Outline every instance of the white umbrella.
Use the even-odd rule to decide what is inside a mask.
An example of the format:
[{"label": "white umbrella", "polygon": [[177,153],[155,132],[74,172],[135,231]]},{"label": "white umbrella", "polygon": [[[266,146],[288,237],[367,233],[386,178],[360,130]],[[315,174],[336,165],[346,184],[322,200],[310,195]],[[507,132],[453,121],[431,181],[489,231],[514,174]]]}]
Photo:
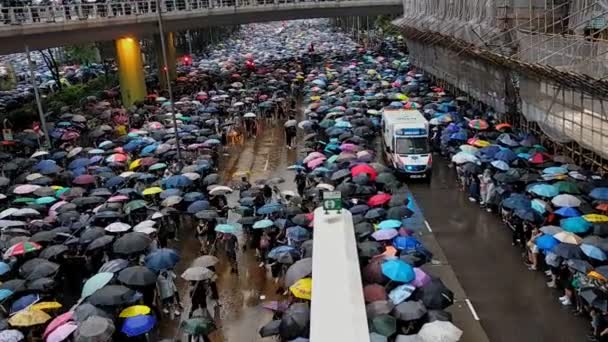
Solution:
[{"label": "white umbrella", "polygon": [[284,125],[284,127],[292,127],[297,125],[297,121],[292,119],[293,120],[287,120]]},{"label": "white umbrella", "polygon": [[164,214],[160,212],[155,212],[151,217],[152,220],[164,217]]},{"label": "white umbrella", "polygon": [[182,273],[181,277],[186,280],[189,281],[201,281],[210,279],[214,277],[215,273],[208,269],[204,267],[191,267],[186,270],[186,271]]},{"label": "white umbrella", "polygon": [[32,154],[31,158],[36,158],[42,156],[48,155],[50,153],[46,151],[36,151],[36,152]]},{"label": "white umbrella", "polygon": [[30,208],[22,208],[13,213],[12,215],[16,217],[31,216],[39,216],[40,214],[40,212],[34,209]]},{"label": "white umbrella", "polygon": [[17,212],[18,212],[18,209],[14,208],[9,208],[7,209],[6,209],[1,212],[0,213],[0,219],[3,219],[12,215]]},{"label": "white umbrella", "polygon": [[121,222],[115,222],[105,227],[105,229],[106,231],[114,233],[125,232],[131,229],[131,226],[128,224]]},{"label": "white umbrella", "polygon": [[574,196],[569,194],[561,194],[554,197],[551,202],[556,206],[559,207],[577,207],[581,205],[581,200]]},{"label": "white umbrella", "polygon": [[479,159],[473,155],[468,153],[462,152],[457,152],[452,158],[452,162],[456,163],[457,164],[463,164],[469,162],[479,164]]},{"label": "white umbrella", "polygon": [[335,189],[333,185],[324,183],[321,183],[316,186],[316,188],[317,188],[329,191],[334,191],[334,189]]},{"label": "white umbrella", "polygon": [[575,234],[570,232],[564,231],[560,232],[559,232],[552,236],[554,237],[554,238],[563,243],[578,245],[582,244],[582,238]]},{"label": "white umbrella", "polygon": [[26,180],[29,181],[33,181],[39,178],[43,177],[43,175],[39,173],[34,173],[27,176],[26,175]]},{"label": "white umbrella", "polygon": [[193,181],[194,181],[200,178],[201,177],[200,174],[191,172],[187,172],[189,173],[183,173],[182,175],[188,178]]},{"label": "white umbrella", "polygon": [[83,148],[81,147],[76,147],[69,151],[68,155],[67,153],[67,158],[71,158],[77,155],[81,152],[82,152]]},{"label": "white umbrella", "polygon": [[418,333],[418,336],[425,342],[455,342],[459,341],[462,336],[463,331],[461,330],[452,323],[448,321],[436,321],[424,324]]},{"label": "white umbrella", "polygon": [[226,193],[230,193],[233,191],[230,187],[224,186],[213,186],[211,190],[208,192],[212,195],[216,195]]},{"label": "white umbrella", "polygon": [[245,116],[242,117],[247,118],[256,118],[256,114],[252,112],[249,112],[243,115]]},{"label": "white umbrella", "polygon": [[146,220],[144,221],[143,221],[134,226],[133,229],[135,232],[139,232],[145,228],[152,228],[156,223],[156,221],[150,220]]},{"label": "white umbrella", "polygon": [[137,232],[147,234],[145,235],[149,235],[157,232],[158,231],[154,228],[150,227],[142,227],[144,228],[140,228]]},{"label": "white umbrella", "polygon": [[41,186],[29,184],[24,184],[26,185],[20,185],[16,187],[13,191],[13,193],[22,195],[23,194],[28,194],[32,193],[41,187]]},{"label": "white umbrella", "polygon": [[0,220],[0,229],[12,227],[16,227],[25,226],[26,224],[26,223],[22,221],[8,220]]}]

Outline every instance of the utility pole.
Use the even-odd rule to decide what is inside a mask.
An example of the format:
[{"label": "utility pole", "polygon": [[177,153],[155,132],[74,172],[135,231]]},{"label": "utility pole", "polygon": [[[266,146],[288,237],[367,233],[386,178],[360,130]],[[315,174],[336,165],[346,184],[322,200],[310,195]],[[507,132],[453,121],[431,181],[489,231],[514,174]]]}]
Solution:
[{"label": "utility pole", "polygon": [[46,121],[40,98],[40,96],[37,82],[29,48],[29,47],[26,43],[25,47],[31,82],[33,87],[39,116],[41,128],[44,134],[45,140],[41,147],[50,148],[50,140],[47,129]]}]

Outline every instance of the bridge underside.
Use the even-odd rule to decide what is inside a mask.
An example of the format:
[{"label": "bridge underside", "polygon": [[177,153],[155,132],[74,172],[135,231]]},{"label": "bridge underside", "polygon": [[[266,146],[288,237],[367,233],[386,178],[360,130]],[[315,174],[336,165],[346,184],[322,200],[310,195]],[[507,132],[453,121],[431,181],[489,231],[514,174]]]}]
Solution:
[{"label": "bridge underside", "polygon": [[[155,12],[141,15],[132,15],[119,17],[70,21],[61,23],[38,23],[19,26],[8,26],[0,27],[0,54],[6,54],[24,51],[26,43],[31,49],[38,49],[97,41],[111,40],[128,36],[150,36],[158,32],[157,19]],[[383,14],[400,14],[403,9],[401,4],[390,0],[370,0],[369,2],[352,4],[344,2],[342,6],[337,6],[333,2],[305,3],[287,8],[276,7],[248,8],[225,8],[211,9],[201,12],[191,12],[183,11],[172,13],[163,13],[165,31],[177,32],[181,30],[214,26],[246,24],[250,23],[286,20],[348,16],[371,16]]]}]

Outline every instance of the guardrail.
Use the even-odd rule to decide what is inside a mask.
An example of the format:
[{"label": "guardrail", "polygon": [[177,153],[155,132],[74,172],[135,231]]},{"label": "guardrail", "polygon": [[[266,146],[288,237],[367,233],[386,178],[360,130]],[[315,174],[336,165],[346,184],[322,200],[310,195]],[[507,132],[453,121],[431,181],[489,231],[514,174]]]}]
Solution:
[{"label": "guardrail", "polygon": [[327,5],[348,2],[370,2],[363,0],[335,0],[331,1],[319,0],[158,0],[159,4],[154,0],[147,1],[107,2],[41,6],[5,7],[0,7],[0,25],[26,25],[46,23],[50,24],[77,21],[102,20],[119,17],[135,17],[145,15],[156,14],[158,5],[160,5],[161,13],[176,13],[209,12],[214,9],[239,8],[297,8],[299,3],[317,3]]}]

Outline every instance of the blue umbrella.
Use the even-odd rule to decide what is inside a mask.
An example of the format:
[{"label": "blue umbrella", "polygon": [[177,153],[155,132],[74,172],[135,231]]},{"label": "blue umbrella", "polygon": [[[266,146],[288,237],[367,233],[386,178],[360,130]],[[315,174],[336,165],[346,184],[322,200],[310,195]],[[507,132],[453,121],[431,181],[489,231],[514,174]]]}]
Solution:
[{"label": "blue umbrella", "polygon": [[267,219],[261,219],[263,220],[256,221],[253,226],[254,229],[265,229],[273,226],[274,224],[275,223],[271,220]]},{"label": "blue umbrella", "polygon": [[397,282],[408,283],[415,279],[415,274],[413,269],[411,265],[402,260],[399,259],[389,260],[381,264],[381,269],[383,274],[391,280]]},{"label": "blue umbrella", "polygon": [[54,160],[50,160],[46,159],[47,160],[42,160],[35,164],[33,168],[34,170],[41,171],[48,168],[52,168],[57,166],[56,162]]},{"label": "blue umbrella", "polygon": [[162,248],[156,250],[149,254],[145,258],[145,265],[152,270],[157,271],[174,268],[179,261],[180,257],[175,250],[167,248]]},{"label": "blue umbrella", "polygon": [[591,191],[589,195],[592,198],[596,200],[608,201],[608,187],[599,187],[601,188],[596,188]]},{"label": "blue umbrella", "polygon": [[535,199],[531,201],[531,208],[535,210],[538,214],[542,215],[546,213],[546,205],[547,205],[544,201],[537,199]]},{"label": "blue umbrella", "polygon": [[267,257],[273,259],[278,259],[282,255],[286,254],[297,255],[298,253],[296,249],[294,247],[290,246],[278,246],[273,249],[268,253]]},{"label": "blue umbrella", "polygon": [[208,201],[203,200],[199,200],[192,203],[188,206],[187,211],[190,214],[194,214],[200,211],[209,209],[210,205]]},{"label": "blue umbrella", "polygon": [[391,219],[389,220],[385,220],[381,222],[380,223],[378,227],[382,230],[383,229],[396,229],[401,227],[402,226],[402,222],[398,220]]},{"label": "blue umbrella", "polygon": [[500,160],[496,160],[491,162],[491,165],[497,169],[503,171],[508,171],[510,168],[507,162]]},{"label": "blue umbrella", "polygon": [[394,238],[393,242],[393,246],[399,250],[407,252],[413,252],[418,250],[422,246],[421,242],[416,239],[416,238],[409,236],[398,236]]},{"label": "blue umbrella", "polygon": [[68,168],[71,169],[83,168],[88,166],[89,164],[90,166],[90,159],[86,158],[78,158],[69,163]]},{"label": "blue umbrella", "polygon": [[189,186],[192,184],[192,180],[182,175],[174,175],[164,180],[164,184],[166,188],[170,189],[171,188],[181,188]]},{"label": "blue umbrella", "polygon": [[549,184],[539,183],[541,184],[535,184],[528,188],[528,192],[535,194],[542,197],[548,197],[546,198],[558,196],[559,192],[558,189],[554,186]]},{"label": "blue umbrella", "polygon": [[571,207],[562,207],[555,211],[554,212],[554,213],[563,217],[576,217],[581,216],[580,212],[575,208]]},{"label": "blue umbrella", "polygon": [[502,206],[506,208],[514,210],[514,209],[521,208],[531,207],[531,203],[530,199],[525,196],[524,194],[515,193],[513,194],[502,202]]},{"label": "blue umbrella", "polygon": [[467,139],[467,137],[466,132],[462,131],[458,131],[458,132],[450,134],[449,136],[449,140],[453,140],[466,141]]},{"label": "blue umbrella", "polygon": [[9,272],[11,269],[10,265],[4,262],[0,262],[0,275],[3,275]]},{"label": "blue umbrella", "polygon": [[354,206],[348,210],[354,215],[361,214],[362,214],[366,212],[370,209],[369,206],[362,204],[360,205],[358,205]]},{"label": "blue umbrella", "polygon": [[0,301],[2,301],[7,298],[11,296],[14,292],[12,290],[6,289],[0,289]]},{"label": "blue umbrella", "polygon": [[300,226],[295,226],[293,227],[287,228],[286,233],[287,238],[295,242],[299,242],[307,240],[310,238],[310,234],[308,230]]},{"label": "blue umbrella", "polygon": [[279,211],[282,209],[282,205],[278,203],[270,203],[263,206],[255,212],[259,215],[266,215],[274,213]]},{"label": "blue umbrella", "polygon": [[39,301],[40,297],[36,294],[29,294],[31,295],[26,295],[21,297],[14,302],[11,306],[11,314],[19,311],[22,310],[36,302]]},{"label": "blue umbrella", "polygon": [[[504,149],[502,150],[501,150],[493,156],[496,160],[498,160],[503,161],[507,163],[511,163],[513,160],[517,159],[517,155],[512,151],[509,149]],[[487,146],[490,147],[492,146]]]},{"label": "blue umbrella", "polygon": [[155,181],[158,177],[152,174],[148,173],[142,173],[136,178],[139,180],[146,182]]},{"label": "blue umbrella", "polygon": [[301,165],[289,165],[291,166],[287,167],[287,170],[305,170],[305,167]]},{"label": "blue umbrella", "polygon": [[159,194],[161,199],[165,199],[172,196],[180,196],[182,195],[182,191],[180,189],[174,188],[169,189],[165,190]]},{"label": "blue umbrella", "polygon": [[501,148],[499,146],[495,145],[491,145],[491,146],[484,147],[478,150],[475,154],[478,158],[483,159],[494,159],[494,156],[500,152],[501,152]]},{"label": "blue umbrella", "polygon": [[535,210],[531,208],[520,208],[515,210],[515,215],[525,221],[532,222],[537,222],[542,220],[542,218],[539,213]]},{"label": "blue umbrella", "polygon": [[586,233],[593,225],[587,221],[582,217],[578,217],[572,217],[560,220],[560,226],[566,231],[573,233]]},{"label": "blue umbrella", "polygon": [[416,287],[408,284],[404,284],[399,286],[398,286],[391,291],[388,295],[389,298],[394,305],[397,305],[402,302],[409,298],[413,293],[415,291]]},{"label": "blue umbrella", "polygon": [[542,170],[543,174],[552,175],[563,175],[568,173],[568,171],[566,168],[562,167],[549,167]]},{"label": "blue umbrella", "polygon": [[593,259],[603,261],[607,260],[607,257],[605,252],[599,248],[595,246],[587,244],[582,244],[580,247],[584,254]]},{"label": "blue umbrella", "polygon": [[158,147],[158,144],[155,143],[144,147],[141,152],[140,154],[143,155],[151,154],[155,152]]},{"label": "blue umbrella", "polygon": [[221,143],[220,140],[216,139],[209,139],[203,142],[205,143],[202,144],[209,145],[219,145]]},{"label": "blue umbrella", "polygon": [[339,121],[335,123],[334,127],[343,128],[350,128],[353,126],[347,121]]},{"label": "blue umbrella", "polygon": [[399,108],[403,108],[403,104],[404,105],[402,102],[394,101],[389,104],[389,107],[399,109]]},{"label": "blue umbrella", "polygon": [[187,202],[193,202],[197,201],[204,200],[205,197],[204,194],[203,194],[199,192],[188,192],[183,196],[183,200]]},{"label": "blue umbrella", "polygon": [[142,335],[147,333],[153,329],[156,324],[156,318],[151,315],[139,315],[126,318],[120,331],[129,337],[133,337]]},{"label": "blue umbrella", "polygon": [[57,165],[53,165],[51,166],[46,166],[43,168],[39,169],[39,173],[44,174],[42,175],[47,175],[59,173],[62,169]]},{"label": "blue umbrella", "polygon": [[218,232],[230,234],[234,234],[235,233],[237,228],[235,225],[231,224],[220,224],[216,226],[215,230]]},{"label": "blue umbrella", "polygon": [[126,182],[126,178],[118,176],[116,176],[109,179],[105,182],[105,186],[109,188],[114,188],[119,186],[125,183]]},{"label": "blue umbrella", "polygon": [[552,236],[550,235],[542,235],[535,240],[535,243],[539,249],[544,250],[552,250],[555,246],[559,244],[559,241]]}]

